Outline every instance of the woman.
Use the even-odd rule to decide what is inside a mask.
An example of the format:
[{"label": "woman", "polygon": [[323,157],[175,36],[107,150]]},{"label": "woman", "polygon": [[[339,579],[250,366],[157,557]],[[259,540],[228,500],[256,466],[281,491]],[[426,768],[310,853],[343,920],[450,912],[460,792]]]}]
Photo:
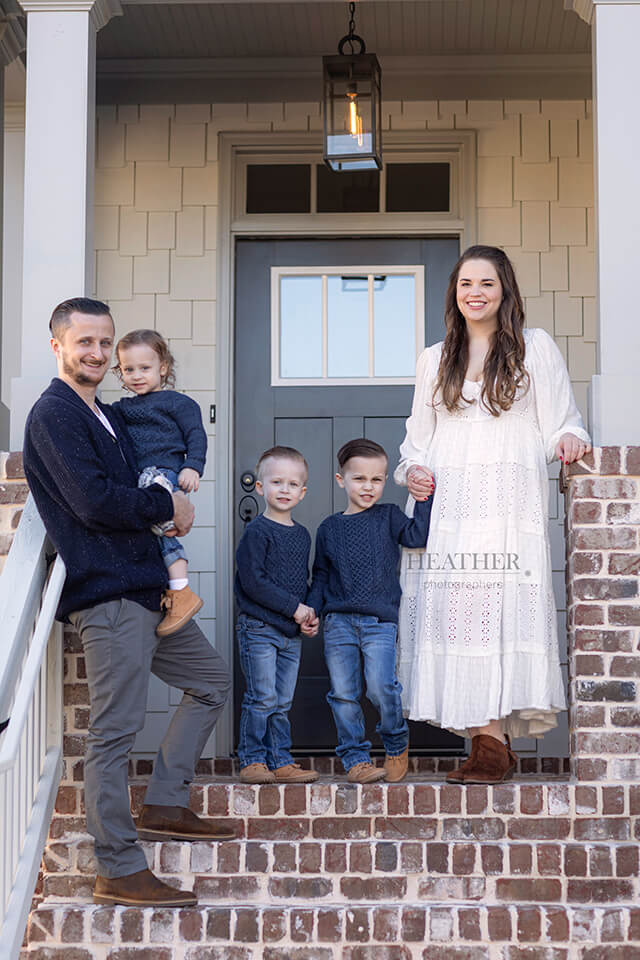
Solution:
[{"label": "woman", "polygon": [[592,449],[573,396],[566,366],[552,338],[542,329],[524,330],[524,311],[512,265],[502,250],[476,245],[465,252],[452,272],[445,303],[446,335],[444,342],[425,349],[418,361],[413,406],[395,478],[416,500],[428,496],[436,477],[432,521],[426,552],[403,551],[399,670],[405,710],[410,719],[427,721],[473,739],[469,759],[446,779],[466,783],[498,783],[513,773],[516,759],[510,748],[510,737],[539,737],[556,725],[556,714],[566,706],[560,669],[547,523],[548,463],[557,457],[570,464]]}]

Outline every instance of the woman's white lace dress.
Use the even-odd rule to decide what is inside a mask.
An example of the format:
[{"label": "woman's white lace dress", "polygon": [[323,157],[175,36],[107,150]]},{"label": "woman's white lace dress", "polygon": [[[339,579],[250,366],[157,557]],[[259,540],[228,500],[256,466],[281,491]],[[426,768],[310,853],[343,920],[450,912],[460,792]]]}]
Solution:
[{"label": "woman's white lace dress", "polygon": [[468,404],[453,414],[431,400],[443,343],[427,348],[418,360],[413,408],[394,479],[405,485],[407,470],[414,464],[427,466],[435,475],[434,501],[427,550],[403,550],[401,578],[403,593],[400,611],[398,669],[406,715],[415,720],[424,720],[467,736],[470,727],[482,726],[492,719],[506,718],[506,732],[513,737],[540,736],[556,725],[556,714],[566,706],[560,667],[548,532],[548,467],[561,434],[569,431],[589,443],[574,397],[565,363],[552,338],[542,329],[524,330],[526,348],[525,363],[531,382],[529,390],[518,397],[510,409],[494,418],[480,401],[481,383],[466,381],[463,392]]}]

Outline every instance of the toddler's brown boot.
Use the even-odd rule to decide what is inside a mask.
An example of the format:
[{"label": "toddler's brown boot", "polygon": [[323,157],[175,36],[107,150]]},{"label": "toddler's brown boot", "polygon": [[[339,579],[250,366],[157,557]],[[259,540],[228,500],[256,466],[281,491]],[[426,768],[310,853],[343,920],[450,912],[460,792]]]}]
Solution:
[{"label": "toddler's brown boot", "polygon": [[404,778],[408,770],[408,746],[400,755],[386,755],[384,766],[387,782],[399,782]]},{"label": "toddler's brown boot", "polygon": [[166,589],[162,599],[162,607],[166,612],[164,617],[156,629],[156,634],[160,637],[170,636],[178,632],[203,606],[203,600],[190,589],[191,588],[187,586],[180,590]]}]

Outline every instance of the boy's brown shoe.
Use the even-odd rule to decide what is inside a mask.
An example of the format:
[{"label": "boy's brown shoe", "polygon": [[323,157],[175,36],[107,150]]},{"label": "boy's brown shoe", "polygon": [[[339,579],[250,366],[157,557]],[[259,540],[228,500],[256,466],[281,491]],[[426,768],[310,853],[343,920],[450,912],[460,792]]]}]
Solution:
[{"label": "boy's brown shoe", "polygon": [[196,905],[198,901],[192,890],[179,890],[161,881],[148,868],[129,875],[110,879],[102,876],[96,876],[93,894],[94,903],[111,905],[118,904],[126,906],[150,906],[183,907]]},{"label": "boy's brown shoe", "polygon": [[169,840],[184,841],[221,841],[234,839],[236,835],[234,831],[222,826],[214,825],[200,818],[188,808],[176,806],[152,805],[144,804],[136,822],[138,835],[142,840],[161,841]]},{"label": "boy's brown shoe", "polygon": [[304,769],[298,764],[289,764],[275,769],[274,774],[277,782],[292,783],[308,783],[316,781],[319,775],[316,771]]},{"label": "boy's brown shoe", "polygon": [[379,768],[374,766],[369,762],[362,761],[350,768],[347,774],[347,778],[350,782],[361,783],[361,784],[375,782],[385,778],[386,772],[384,768]]},{"label": "boy's brown shoe", "polygon": [[166,611],[165,616],[156,629],[156,634],[161,637],[171,636],[179,631],[203,606],[203,600],[187,586],[180,590],[166,590],[162,599],[162,606]]},{"label": "boy's brown shoe", "polygon": [[408,746],[401,754],[392,756],[386,755],[384,766],[387,782],[397,782],[402,780],[405,776],[408,770]]},{"label": "boy's brown shoe", "polygon": [[277,780],[275,774],[263,763],[254,763],[243,767],[240,771],[239,777],[242,782],[253,784],[260,784],[273,783]]}]

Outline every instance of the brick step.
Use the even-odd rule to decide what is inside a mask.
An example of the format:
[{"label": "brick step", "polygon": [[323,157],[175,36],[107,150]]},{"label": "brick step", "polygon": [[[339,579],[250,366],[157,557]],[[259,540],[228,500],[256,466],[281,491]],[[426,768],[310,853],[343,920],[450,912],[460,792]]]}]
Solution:
[{"label": "brick step", "polygon": [[[68,729],[74,732],[65,737],[65,754],[68,780],[82,780],[82,760],[85,750],[88,696],[84,672],[79,673],[71,671],[65,683],[65,703],[69,711],[80,710],[77,715],[70,711]],[[569,758],[524,756],[518,756],[515,773],[518,779],[546,781],[553,779],[568,779],[570,772]],[[466,756],[414,756],[409,757],[409,778],[437,777],[443,781],[448,772],[457,768],[466,760]],[[238,779],[241,767],[237,757],[202,758],[198,763],[196,772],[199,777],[209,778]],[[346,782],[344,769],[340,760],[334,755],[296,756],[294,761],[306,769],[313,769],[323,777],[335,777]],[[129,761],[129,774],[132,779],[148,777],[152,773],[153,759],[137,757]],[[82,645],[77,635],[68,627],[64,638],[66,655],[70,663],[76,658],[82,659]],[[384,765],[384,754],[373,751],[372,764],[379,766]],[[77,659],[72,666],[77,667]]]},{"label": "brick step", "polygon": [[[632,902],[639,894],[640,857],[637,843],[578,843],[574,841],[532,842],[475,842],[470,838],[449,842],[402,839],[401,835],[390,839],[367,838],[358,840],[266,839],[192,843],[172,842],[142,844],[151,870],[179,887],[193,888],[204,902],[275,899],[298,900],[358,900],[391,902],[452,899],[473,901],[478,899],[587,902]],[[90,899],[96,867],[91,837],[81,834],[49,842],[43,862],[43,896],[59,899]]]},{"label": "brick step", "polygon": [[[192,784],[190,803],[199,815],[231,826],[239,839],[280,841],[325,840],[502,841],[599,841],[622,842],[640,839],[640,784],[587,785],[558,781],[540,783],[515,781],[490,787],[449,785],[440,780],[415,777],[398,784],[355,785],[333,779],[308,785],[274,785],[252,786],[231,781],[200,779]],[[53,840],[84,830],[82,784],[65,784],[59,790],[50,835]],[[131,785],[132,810],[137,813],[143,801],[146,783],[135,780]]]},{"label": "brick step", "polygon": [[199,907],[180,910],[44,904],[30,915],[27,946],[21,953],[22,960],[195,960],[413,960],[582,960],[631,960],[640,956],[640,908],[633,906],[613,907],[579,907],[556,904],[531,905],[485,904],[468,905],[454,902],[373,905],[355,902],[347,904],[272,904]]},{"label": "brick step", "polygon": [[[563,777],[539,779],[520,778],[492,786],[447,784],[442,776],[412,774],[400,783],[351,784],[342,776],[322,777],[313,784],[282,784],[246,785],[231,777],[197,776],[190,788],[190,805],[199,814],[211,818],[232,817],[244,819],[253,817],[348,816],[483,816],[487,815],[537,817],[640,816],[640,784],[624,783],[618,785],[580,784]],[[56,804],[56,815],[77,817],[83,810],[83,783],[66,780],[60,787]],[[130,779],[131,804],[135,816],[142,805],[147,784],[147,778]]]}]

